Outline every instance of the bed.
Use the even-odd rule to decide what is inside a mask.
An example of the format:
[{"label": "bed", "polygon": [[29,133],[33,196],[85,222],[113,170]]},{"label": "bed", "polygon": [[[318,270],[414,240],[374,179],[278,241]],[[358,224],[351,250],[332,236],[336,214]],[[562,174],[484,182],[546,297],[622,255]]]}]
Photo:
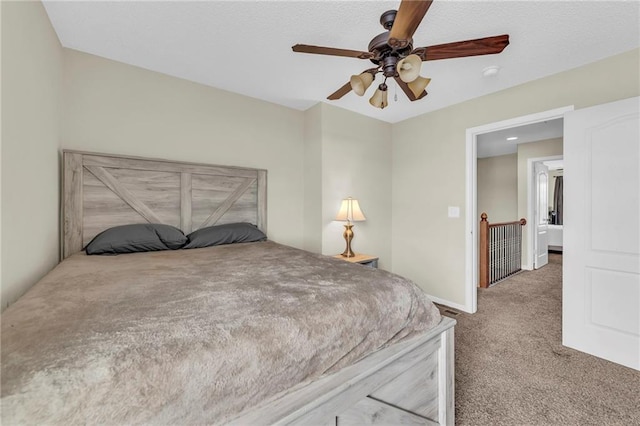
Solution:
[{"label": "bed", "polygon": [[249,222],[266,232],[266,171],[67,151],[63,155],[63,191],[62,262],[2,315],[2,423],[221,424],[453,424],[453,320],[441,317],[435,308],[413,284],[396,275],[266,241],[184,250],[173,250],[112,256],[88,256],[81,250],[97,233],[116,225],[144,222],[171,224],[187,233],[214,224]]}]

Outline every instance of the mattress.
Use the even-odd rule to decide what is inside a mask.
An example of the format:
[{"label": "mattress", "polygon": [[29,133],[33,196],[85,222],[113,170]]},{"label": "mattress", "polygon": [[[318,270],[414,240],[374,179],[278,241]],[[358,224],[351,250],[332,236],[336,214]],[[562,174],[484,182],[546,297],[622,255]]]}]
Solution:
[{"label": "mattress", "polygon": [[1,419],[3,424],[67,424],[90,423],[113,424],[185,424],[222,423],[270,397],[340,369],[381,348],[423,332],[440,323],[440,313],[421,290],[408,280],[387,272],[265,241],[199,249],[141,253],[112,256],[89,256],[80,252],[66,259],[2,314]]}]

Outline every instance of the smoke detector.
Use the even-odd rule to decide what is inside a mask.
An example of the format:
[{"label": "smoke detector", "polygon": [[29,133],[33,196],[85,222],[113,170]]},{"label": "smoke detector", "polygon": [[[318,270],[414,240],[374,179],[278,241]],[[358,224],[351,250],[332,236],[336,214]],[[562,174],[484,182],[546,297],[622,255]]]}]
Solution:
[{"label": "smoke detector", "polygon": [[491,66],[484,68],[482,71],[483,76],[486,77],[491,77],[495,76],[499,73],[500,67],[496,66]]}]

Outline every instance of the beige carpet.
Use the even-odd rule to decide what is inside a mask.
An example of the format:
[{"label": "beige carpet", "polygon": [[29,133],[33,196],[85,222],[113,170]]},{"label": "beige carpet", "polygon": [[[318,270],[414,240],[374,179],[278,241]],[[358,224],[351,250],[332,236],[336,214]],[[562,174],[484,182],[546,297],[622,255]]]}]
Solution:
[{"label": "beige carpet", "polygon": [[549,265],[537,271],[525,271],[488,289],[479,289],[477,314],[472,315],[461,313],[456,316],[445,314],[457,319],[456,336],[456,425],[640,425],[640,372],[561,346],[561,283],[562,255],[552,253]]}]

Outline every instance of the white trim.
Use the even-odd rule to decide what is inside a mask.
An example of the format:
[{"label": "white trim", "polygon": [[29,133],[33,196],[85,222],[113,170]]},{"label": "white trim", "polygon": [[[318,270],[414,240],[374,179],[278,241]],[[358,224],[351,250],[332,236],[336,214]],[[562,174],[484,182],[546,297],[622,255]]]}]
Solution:
[{"label": "white trim", "polygon": [[466,131],[466,192],[465,249],[465,311],[474,314],[477,310],[478,257],[478,242],[476,237],[477,229],[474,218],[478,216],[477,209],[477,136],[480,132],[473,128]]},{"label": "white trim", "polygon": [[573,111],[575,106],[571,105],[555,109],[470,128],[466,129],[466,203],[465,214],[466,218],[465,225],[466,240],[465,245],[465,269],[466,273],[465,286],[465,312],[473,313],[477,312],[478,253],[477,229],[478,225],[477,202],[477,136],[482,134],[558,118],[563,118],[565,113]]},{"label": "white trim", "polygon": [[522,269],[527,270],[534,270],[534,255],[536,251],[536,238],[538,224],[534,216],[534,207],[537,202],[537,192],[534,186],[534,163],[555,160],[563,159],[563,155],[555,155],[551,156],[530,158],[527,159],[527,211],[528,225],[526,229],[529,244],[529,248],[526,263],[522,264]]},{"label": "white trim", "polygon": [[438,304],[453,308],[463,312],[472,313],[474,312],[469,312],[464,305],[462,305],[434,296],[427,294],[428,297],[434,302]]}]

